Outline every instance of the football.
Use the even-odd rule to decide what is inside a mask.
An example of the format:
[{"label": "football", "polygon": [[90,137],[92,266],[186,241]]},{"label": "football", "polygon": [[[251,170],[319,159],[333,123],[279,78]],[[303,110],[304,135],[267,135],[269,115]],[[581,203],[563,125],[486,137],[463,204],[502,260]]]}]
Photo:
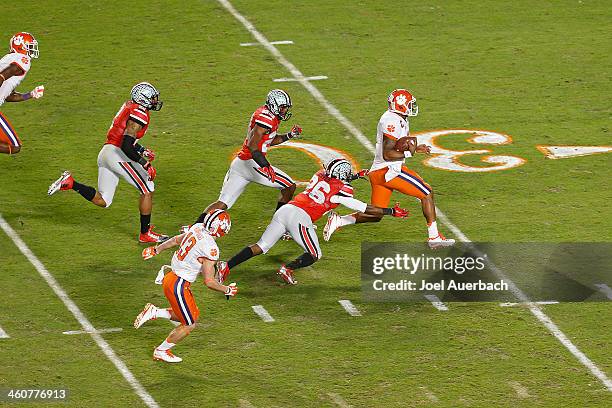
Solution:
[{"label": "football", "polygon": [[410,142],[410,138],[408,137],[402,137],[396,141],[395,148],[396,151],[403,152],[409,150]]}]

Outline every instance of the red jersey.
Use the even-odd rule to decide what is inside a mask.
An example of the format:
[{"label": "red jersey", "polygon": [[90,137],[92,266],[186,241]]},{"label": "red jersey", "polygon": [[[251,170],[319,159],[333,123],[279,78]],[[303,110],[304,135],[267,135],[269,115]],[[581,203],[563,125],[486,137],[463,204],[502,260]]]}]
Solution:
[{"label": "red jersey", "polygon": [[128,120],[132,120],[141,125],[143,127],[136,133],[136,139],[139,139],[143,137],[147,130],[150,119],[149,111],[144,108],[140,105],[131,101],[127,101],[122,106],[115,116],[107,134],[107,139],[105,144],[110,144],[121,147]]},{"label": "red jersey", "polygon": [[247,130],[247,136],[239,153],[238,152],[238,157],[243,160],[248,160],[252,158],[252,156],[248,146],[249,141],[249,137],[255,125],[256,124],[268,130],[263,136],[258,145],[258,148],[265,156],[269,147],[276,135],[280,121],[277,116],[270,111],[264,104],[258,108],[252,115]]},{"label": "red jersey", "polygon": [[353,187],[347,183],[335,178],[332,178],[326,175],[324,170],[320,170],[312,177],[308,186],[305,191],[297,195],[288,203],[303,209],[308,213],[314,223],[327,212],[332,209],[336,208],[339,204],[330,201],[333,196],[338,195],[346,197],[353,197]]}]

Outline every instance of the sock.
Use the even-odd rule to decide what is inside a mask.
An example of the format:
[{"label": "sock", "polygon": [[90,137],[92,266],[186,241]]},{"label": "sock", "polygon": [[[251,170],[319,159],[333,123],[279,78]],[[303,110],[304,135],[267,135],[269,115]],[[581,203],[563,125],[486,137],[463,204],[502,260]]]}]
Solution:
[{"label": "sock", "polygon": [[436,238],[439,234],[436,221],[431,222],[433,223],[428,224],[428,232],[429,238]]},{"label": "sock", "polygon": [[92,201],[95,196],[96,192],[94,188],[74,181],[72,189],[77,192],[87,200]]},{"label": "sock", "polygon": [[172,348],[175,344],[175,343],[169,343],[167,338],[163,343],[158,346],[157,349],[162,350],[168,350]]},{"label": "sock", "polygon": [[228,261],[228,266],[230,270],[241,263],[242,263],[254,256],[254,255],[250,247],[247,246],[237,254]]},{"label": "sock", "polygon": [[151,214],[143,215],[145,214],[140,214],[140,223],[141,225],[140,230],[141,234],[144,234],[148,232],[150,226]]},{"label": "sock", "polygon": [[289,268],[294,270],[312,265],[316,260],[314,256],[309,253],[303,253],[302,255],[297,258],[293,261],[286,265]]},{"label": "sock", "polygon": [[287,203],[279,201],[277,203],[276,210],[277,210]]},{"label": "sock", "polygon": [[348,215],[340,217],[339,227],[345,226],[346,225],[355,224],[356,222],[356,217],[355,217],[352,215]]},{"label": "sock", "polygon": [[161,308],[157,308],[155,315],[155,318],[171,319],[170,309]]}]

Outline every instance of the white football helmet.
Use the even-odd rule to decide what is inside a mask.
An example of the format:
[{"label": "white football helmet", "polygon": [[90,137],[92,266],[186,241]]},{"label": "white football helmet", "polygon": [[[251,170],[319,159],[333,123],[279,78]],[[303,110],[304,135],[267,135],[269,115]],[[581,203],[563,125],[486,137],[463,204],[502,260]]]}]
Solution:
[{"label": "white football helmet", "polygon": [[219,209],[217,209],[210,212],[204,217],[203,224],[205,228],[212,236],[217,237],[221,237],[227,234],[230,230],[231,226],[231,222],[230,217],[227,211]]},{"label": "white football helmet", "polygon": [[418,116],[418,106],[416,102],[416,98],[408,91],[405,89],[396,89],[392,91],[388,97],[388,110],[402,115],[409,116]]},{"label": "white football helmet", "polygon": [[[284,121],[288,120],[292,114],[290,111],[292,104],[290,96],[285,91],[278,89],[274,89],[269,92],[266,99],[266,105],[271,112],[275,114],[278,118]],[[287,109],[285,113],[281,114],[281,109],[284,105]]]},{"label": "white football helmet", "polygon": [[160,111],[163,105],[163,102],[159,100],[159,91],[151,84],[147,82],[140,82],[133,87],[131,91],[131,100],[149,110]]},{"label": "white football helmet", "polygon": [[337,158],[330,161],[326,166],[326,174],[330,177],[336,178],[347,183],[351,181],[353,176],[351,164],[346,159],[342,158]]}]

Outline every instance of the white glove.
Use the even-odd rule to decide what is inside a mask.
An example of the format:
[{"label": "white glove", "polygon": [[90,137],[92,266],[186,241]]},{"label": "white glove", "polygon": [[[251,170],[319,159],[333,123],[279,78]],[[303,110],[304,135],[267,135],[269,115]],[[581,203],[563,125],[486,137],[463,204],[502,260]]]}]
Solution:
[{"label": "white glove", "polygon": [[40,85],[36,87],[30,92],[31,97],[35,99],[39,99],[39,98],[43,97],[44,91],[44,85]]}]

